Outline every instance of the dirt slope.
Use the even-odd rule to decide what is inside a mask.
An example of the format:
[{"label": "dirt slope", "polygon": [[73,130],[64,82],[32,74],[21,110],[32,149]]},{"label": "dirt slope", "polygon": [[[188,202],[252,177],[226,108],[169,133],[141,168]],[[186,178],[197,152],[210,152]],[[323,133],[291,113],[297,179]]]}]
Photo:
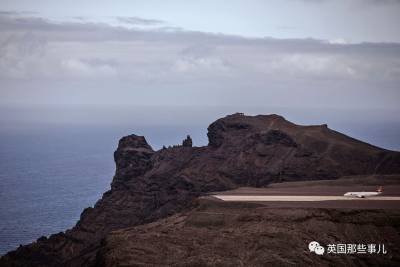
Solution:
[{"label": "dirt slope", "polygon": [[[176,215],[145,225],[115,231],[107,236],[97,256],[97,265],[106,267],[127,266],[397,266],[400,262],[400,211],[347,209],[343,210],[327,209],[281,208],[271,208],[255,204],[227,203],[202,200],[198,208],[190,212]],[[315,240],[325,246],[329,244],[366,243],[385,244],[388,254],[326,254],[321,256],[308,252],[308,243]]]}]

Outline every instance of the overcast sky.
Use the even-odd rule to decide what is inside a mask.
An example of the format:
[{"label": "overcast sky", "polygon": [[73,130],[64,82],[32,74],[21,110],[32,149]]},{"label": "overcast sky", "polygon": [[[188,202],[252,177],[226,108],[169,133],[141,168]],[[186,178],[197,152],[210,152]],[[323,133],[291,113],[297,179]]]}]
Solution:
[{"label": "overcast sky", "polygon": [[247,0],[232,0],[228,1],[216,0],[191,1],[183,0],[171,0],[167,1],[153,0],[125,0],[105,1],[87,0],[83,1],[73,0],[1,0],[2,10],[34,12],[41,16],[61,20],[77,17],[95,20],[106,20],[116,16],[127,17],[138,17],[148,19],[164,21],[168,26],[178,27],[188,30],[239,35],[253,37],[296,38],[312,38],[336,41],[359,42],[400,42],[400,28],[395,26],[400,24],[400,1],[396,0]]},{"label": "overcast sky", "polygon": [[214,1],[151,1],[103,1],[1,0],[0,8],[0,107],[14,108],[54,106],[58,108],[75,106],[88,107],[152,107],[233,107],[238,111],[258,107],[295,108],[326,110],[379,110],[383,116],[398,118],[400,94],[400,0],[340,0]]}]

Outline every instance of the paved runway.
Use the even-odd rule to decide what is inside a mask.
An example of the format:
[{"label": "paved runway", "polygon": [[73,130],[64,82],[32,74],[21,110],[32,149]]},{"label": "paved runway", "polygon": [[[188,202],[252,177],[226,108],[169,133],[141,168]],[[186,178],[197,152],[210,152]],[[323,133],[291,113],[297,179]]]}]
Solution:
[{"label": "paved runway", "polygon": [[263,195],[212,195],[215,197],[224,201],[250,202],[269,202],[267,201],[290,202],[325,201],[335,201],[340,200],[349,201],[353,200],[372,201],[400,201],[400,197],[386,196],[388,197],[382,196],[371,197],[365,198],[360,198],[340,196],[304,196],[282,195],[283,196],[275,195],[271,195],[267,196]]}]

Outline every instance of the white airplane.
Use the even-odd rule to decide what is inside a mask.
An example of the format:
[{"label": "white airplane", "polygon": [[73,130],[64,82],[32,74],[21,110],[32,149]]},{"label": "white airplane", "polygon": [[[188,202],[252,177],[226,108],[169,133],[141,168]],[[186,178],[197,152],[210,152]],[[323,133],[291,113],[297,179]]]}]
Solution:
[{"label": "white airplane", "polygon": [[353,197],[364,198],[368,197],[377,196],[383,193],[383,189],[381,185],[376,191],[377,192],[348,192],[344,194],[344,196],[349,197]]}]

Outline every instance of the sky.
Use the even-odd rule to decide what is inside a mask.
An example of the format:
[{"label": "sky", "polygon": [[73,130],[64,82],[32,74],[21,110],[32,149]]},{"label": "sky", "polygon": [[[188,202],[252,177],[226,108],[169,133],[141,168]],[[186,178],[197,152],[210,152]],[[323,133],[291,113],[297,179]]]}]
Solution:
[{"label": "sky", "polygon": [[[126,1],[0,0],[0,121],[4,123],[38,121],[83,121],[100,121],[109,110],[124,109],[158,111],[158,116],[146,114],[136,120],[151,121],[161,123],[175,119],[187,122],[192,119],[188,110],[196,110],[200,120],[215,118],[227,112],[242,111],[253,113],[281,113],[306,124],[330,122],[339,126],[339,121],[371,121],[377,125],[384,121],[399,129],[400,69],[400,0],[296,0],[264,1],[258,0],[206,1]],[[118,120],[119,115],[108,120]],[[397,143],[389,147],[400,147]],[[174,113],[164,111],[178,110]]]},{"label": "sky", "polygon": [[127,0],[105,1],[87,0],[83,1],[69,0],[34,0],[2,0],[2,10],[34,12],[41,16],[61,20],[77,17],[95,20],[106,20],[112,17],[136,17],[165,22],[168,26],[182,28],[188,30],[229,34],[252,37],[297,38],[312,38],[344,42],[400,42],[400,31],[398,27],[400,9],[398,0],[251,0],[247,1],[239,0],[224,1],[218,0],[191,1],[179,0],[160,1],[152,0]]}]

